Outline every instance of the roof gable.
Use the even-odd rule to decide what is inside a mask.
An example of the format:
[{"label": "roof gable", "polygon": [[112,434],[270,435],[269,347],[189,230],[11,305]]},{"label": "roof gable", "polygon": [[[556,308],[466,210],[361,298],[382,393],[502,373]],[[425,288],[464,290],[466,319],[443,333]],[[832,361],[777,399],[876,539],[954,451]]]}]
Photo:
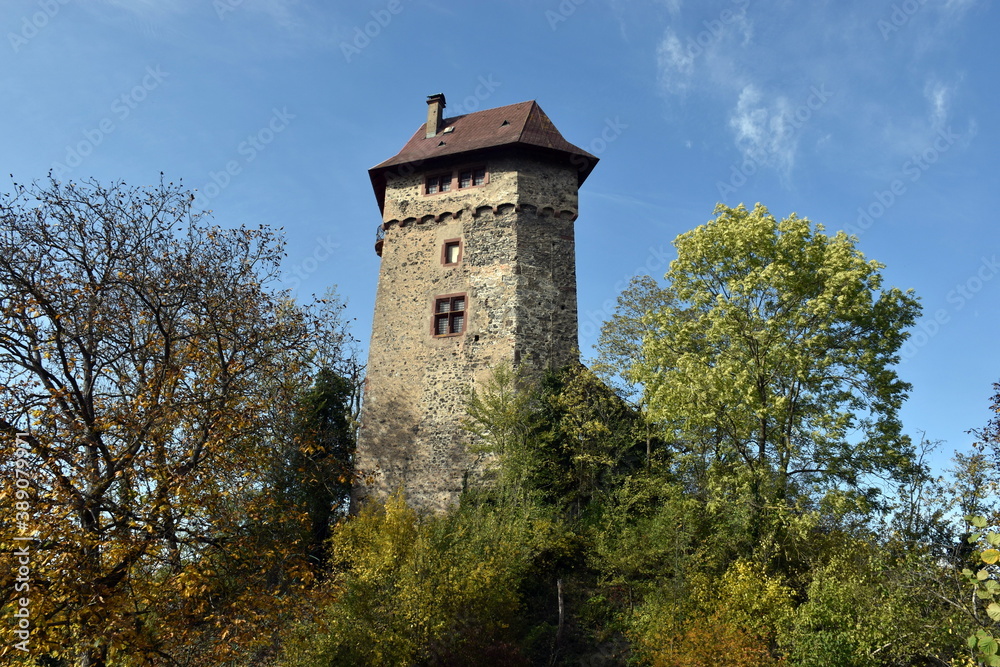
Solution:
[{"label": "roof gable", "polygon": [[369,172],[381,209],[384,203],[385,175],[394,168],[466,153],[519,145],[568,157],[579,156],[573,163],[581,165],[579,183],[584,181],[598,161],[597,157],[565,140],[553,123],[534,100],[443,119],[441,131],[427,139],[425,133],[426,123],[422,124],[397,155],[371,168]]}]

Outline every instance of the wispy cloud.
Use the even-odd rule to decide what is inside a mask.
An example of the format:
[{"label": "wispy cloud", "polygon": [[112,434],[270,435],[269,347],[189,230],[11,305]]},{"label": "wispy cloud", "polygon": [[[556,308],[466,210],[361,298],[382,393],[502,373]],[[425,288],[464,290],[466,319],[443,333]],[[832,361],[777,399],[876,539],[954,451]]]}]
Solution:
[{"label": "wispy cloud", "polygon": [[[686,3],[679,15],[666,20],[654,49],[659,88],[672,114],[681,123],[688,116],[680,110],[708,102],[728,111],[708,117],[717,119],[715,128],[706,128],[702,114],[691,130],[706,133],[701,140],[717,144],[722,129],[742,158],[751,158],[758,167],[773,169],[786,180],[810,152],[823,153],[825,159],[861,160],[869,168],[894,168],[936,132],[950,125],[976,127],[968,109],[964,109],[960,74],[945,71],[925,72],[928,55],[953,48],[959,32],[985,0],[929,0],[907,15],[892,17],[892,9],[858,0],[804,7],[784,0],[733,0],[712,6]],[[836,93],[831,104],[802,124],[795,119],[814,86],[825,86]],[[878,22],[890,21],[893,31],[890,41],[883,39]],[[784,24],[763,17],[784,16]]]},{"label": "wispy cloud", "polygon": [[679,15],[682,7],[682,0],[663,0],[664,5],[666,6],[671,15],[675,16]]},{"label": "wispy cloud", "polygon": [[[215,0],[208,2],[201,0],[104,0],[103,5],[108,5],[141,22],[160,23],[190,14],[211,12],[224,20],[237,14],[262,17],[271,25],[287,29],[295,29],[308,25],[308,20],[304,17],[305,7],[297,0]],[[99,12],[98,6],[92,6]]]},{"label": "wispy cloud", "polygon": [[689,86],[694,70],[695,57],[685,47],[672,28],[667,28],[665,35],[658,48],[657,55],[661,84],[668,93],[675,94],[684,92]]},{"label": "wispy cloud", "polygon": [[953,92],[952,88],[941,82],[936,80],[928,80],[924,89],[924,95],[930,107],[929,120],[932,129],[936,130],[944,127],[947,122],[951,97]]},{"label": "wispy cloud", "polygon": [[775,168],[787,179],[794,164],[798,140],[790,121],[792,117],[792,105],[785,96],[779,94],[766,100],[758,86],[749,83],[740,93],[737,103],[730,116],[729,124],[734,133],[736,145],[746,159],[756,164]]}]

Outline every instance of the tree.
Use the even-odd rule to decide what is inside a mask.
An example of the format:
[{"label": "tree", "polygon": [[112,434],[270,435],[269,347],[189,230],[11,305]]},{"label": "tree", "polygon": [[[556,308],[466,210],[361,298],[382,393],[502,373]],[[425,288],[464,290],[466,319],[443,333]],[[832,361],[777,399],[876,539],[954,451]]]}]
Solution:
[{"label": "tree", "polygon": [[355,445],[355,425],[351,418],[351,406],[356,384],[326,366],[319,370],[311,387],[303,392],[297,403],[298,413],[292,423],[298,437],[290,439],[285,446],[286,455],[276,459],[276,486],[283,498],[275,508],[278,513],[270,524],[288,523],[289,514],[300,512],[307,518],[305,525],[293,519],[292,524],[307,530],[307,551],[310,562],[321,576],[326,568],[326,544],[336,519],[346,515],[353,475],[353,460]]},{"label": "tree", "polygon": [[1000,634],[1000,583],[998,576],[1000,560],[1000,532],[986,531],[988,521],[983,516],[966,516],[965,518],[977,531],[968,537],[969,543],[980,547],[976,572],[966,567],[961,571],[973,591],[972,603],[968,611],[975,623],[977,630],[966,639],[969,648],[983,664],[992,667],[1000,666],[1000,647],[997,639]]},{"label": "tree", "polygon": [[641,387],[636,384],[633,374],[635,369],[643,363],[643,341],[648,327],[644,321],[648,313],[656,312],[671,305],[671,295],[649,275],[633,277],[626,289],[619,295],[615,312],[610,319],[602,325],[597,347],[598,355],[592,366],[593,372],[610,386],[615,388],[624,396],[630,398],[641,393]]},{"label": "tree", "polygon": [[[270,488],[276,443],[299,438],[275,413],[288,412],[307,386],[316,358],[345,357],[350,338],[322,315],[321,304],[300,308],[273,285],[284,244],[268,228],[223,228],[207,224],[192,208],[192,196],[174,183],[139,189],[93,182],[63,184],[53,180],[46,185],[20,186],[0,200],[0,427],[6,440],[23,444],[16,459],[9,446],[0,455],[5,503],[15,494],[13,471],[19,466],[32,470],[28,515],[20,527],[6,518],[0,526],[0,538],[9,554],[15,536],[33,535],[31,563],[32,649],[39,655],[96,667],[123,655],[136,664],[169,657],[220,664],[244,644],[258,640],[282,588],[306,570],[302,545],[274,542],[261,525],[276,499]],[[5,605],[15,597],[11,568],[3,568]],[[270,586],[274,596],[260,596]]]},{"label": "tree", "polygon": [[675,239],[679,257],[671,263],[663,306],[647,314],[642,361],[630,371],[643,386],[651,417],[667,425],[673,438],[683,447],[711,453],[712,461],[738,487],[746,488],[750,504],[759,510],[766,501],[784,501],[808,483],[844,484],[858,489],[866,472],[893,475],[910,464],[911,444],[902,434],[897,412],[909,388],[893,371],[898,351],[920,310],[914,295],[894,288],[882,290],[881,263],[866,260],[852,238],[841,232],[831,236],[795,214],[779,222],[759,203],[753,210],[718,205],[715,219]]},{"label": "tree", "polygon": [[517,631],[522,630],[521,585],[558,529],[558,524],[532,507],[472,505],[449,509],[446,513],[421,517],[396,493],[383,504],[367,502],[358,516],[350,517],[333,535],[331,554],[336,567],[332,582],[335,598],[307,622],[301,623],[284,649],[282,664],[288,667],[315,667],[331,665],[529,665],[518,645]]}]

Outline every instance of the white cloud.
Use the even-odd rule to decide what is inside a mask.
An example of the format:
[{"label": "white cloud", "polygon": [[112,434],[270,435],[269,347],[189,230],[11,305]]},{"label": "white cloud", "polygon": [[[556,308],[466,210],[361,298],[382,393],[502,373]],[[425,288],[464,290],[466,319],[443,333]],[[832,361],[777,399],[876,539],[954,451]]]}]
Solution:
[{"label": "white cloud", "polygon": [[924,92],[924,96],[927,100],[930,107],[930,123],[932,128],[936,130],[944,127],[948,119],[950,102],[953,93],[953,89],[939,81],[928,80],[925,85]]},{"label": "white cloud", "polygon": [[788,177],[794,164],[798,140],[792,121],[793,117],[792,106],[786,97],[779,95],[767,101],[756,85],[750,84],[744,87],[739,96],[736,106],[730,116],[729,124],[735,135],[736,146],[743,153],[743,158],[759,166],[765,166],[777,169],[783,178]]},{"label": "white cloud", "polygon": [[679,15],[681,10],[682,4],[682,0],[663,0],[663,1],[671,15],[675,16]]},{"label": "white cloud", "polygon": [[683,92],[688,86],[694,70],[694,64],[695,58],[692,52],[684,46],[672,28],[667,28],[664,37],[657,50],[657,56],[661,82],[666,91],[670,93],[676,93]]},{"label": "white cloud", "polygon": [[963,13],[973,5],[976,4],[977,0],[946,0],[943,11],[955,14],[959,14]]},{"label": "white cloud", "polygon": [[161,22],[174,17],[191,13],[213,13],[221,20],[225,20],[238,13],[256,14],[264,17],[270,23],[286,29],[299,28],[307,22],[296,13],[296,8],[301,9],[298,0],[216,0],[209,2],[202,0],[104,0],[105,4],[133,15],[137,21]]},{"label": "white cloud", "polygon": [[[665,30],[656,50],[657,61],[660,83],[664,92],[672,95],[684,93],[696,83],[716,87],[720,82],[728,88],[730,84],[729,77],[745,62],[746,50],[751,44],[754,33],[754,25],[747,15],[750,0],[732,0],[732,4],[718,12],[703,17],[685,16],[683,21],[678,15]],[[670,12],[680,14],[680,0],[666,0]]]}]

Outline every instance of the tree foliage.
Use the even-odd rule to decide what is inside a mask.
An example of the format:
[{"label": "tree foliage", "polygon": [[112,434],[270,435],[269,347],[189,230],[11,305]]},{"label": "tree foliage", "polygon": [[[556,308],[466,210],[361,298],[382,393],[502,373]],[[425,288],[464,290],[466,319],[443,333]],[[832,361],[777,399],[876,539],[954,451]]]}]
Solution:
[{"label": "tree foliage", "polygon": [[637,383],[635,371],[642,367],[645,360],[643,342],[649,327],[645,320],[648,314],[656,312],[673,305],[671,294],[649,275],[634,277],[618,297],[615,311],[609,320],[602,325],[597,348],[598,354],[592,365],[593,372],[605,382],[626,397],[632,398],[641,395],[641,387]]},{"label": "tree foliage", "polygon": [[310,623],[303,624],[285,652],[283,664],[293,667],[340,665],[430,665],[529,664],[514,639],[519,629],[520,585],[559,527],[552,519],[525,506],[519,512],[482,505],[468,506],[441,516],[419,517],[397,493],[384,504],[372,502],[336,532],[331,545],[336,574],[333,584],[337,597]]},{"label": "tree foliage", "polygon": [[[275,542],[261,523],[274,515],[273,464],[279,442],[299,441],[280,414],[290,412],[315,370],[316,358],[347,359],[350,340],[339,326],[337,305],[300,307],[272,287],[283,252],[282,242],[269,228],[223,228],[208,224],[192,207],[192,196],[173,183],[144,188],[51,182],[42,186],[20,186],[0,199],[0,428],[9,439],[23,432],[24,456],[15,461],[9,447],[0,456],[0,466],[27,465],[32,472],[30,515],[23,526],[2,522],[2,541],[8,551],[18,533],[34,536],[31,572],[32,647],[35,654],[90,665],[151,663],[168,659],[217,665],[270,638],[262,630],[280,620],[281,586],[309,578],[300,544]],[[11,569],[3,569],[5,603],[12,602]],[[11,499],[14,475],[4,475],[3,496]],[[262,588],[276,592],[261,598]]]},{"label": "tree foliage", "polygon": [[795,484],[800,488],[814,481],[858,485],[866,472],[892,474],[906,467],[910,453],[909,440],[902,435],[897,413],[909,387],[894,372],[897,353],[920,309],[914,297],[895,288],[883,289],[880,263],[866,260],[846,234],[825,235],[822,227],[793,215],[779,222],[763,206],[730,208],[719,205],[716,218],[676,239],[678,257],[667,272],[666,305],[647,314],[642,363],[631,371],[644,386],[651,416],[668,425],[675,440],[695,449],[710,449],[716,463],[736,466],[748,476],[745,482],[757,498],[785,498]]}]

